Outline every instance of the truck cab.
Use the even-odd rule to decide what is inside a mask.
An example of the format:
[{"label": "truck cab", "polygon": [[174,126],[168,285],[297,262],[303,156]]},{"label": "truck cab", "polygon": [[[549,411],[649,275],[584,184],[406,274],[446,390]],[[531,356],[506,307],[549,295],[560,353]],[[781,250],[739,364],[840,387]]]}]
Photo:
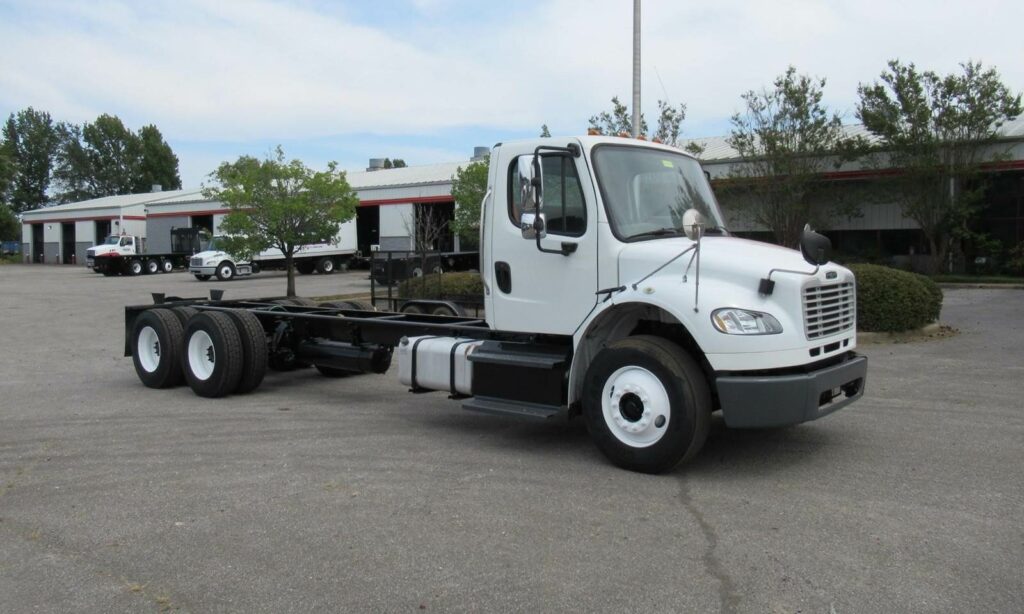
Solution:
[{"label": "truck cab", "polygon": [[[856,355],[855,277],[848,269],[827,261],[827,239],[807,230],[804,252],[730,236],[705,173],[695,158],[672,147],[635,139],[591,136],[565,139],[547,139],[497,144],[490,155],[489,188],[482,210],[481,246],[487,322],[493,329],[573,336],[573,355],[566,381],[566,404],[582,410],[599,445],[618,463],[663,468],[692,454],[706,436],[709,411],[720,409],[727,426],[742,428],[782,426],[817,419],[861,397],[866,377],[866,359]],[[664,456],[653,451],[667,436],[675,452]],[[675,409],[695,405],[698,411]]]},{"label": "truck cab", "polygon": [[94,267],[96,256],[100,255],[105,256],[113,256],[111,255],[124,256],[135,255],[141,253],[141,238],[129,235],[110,235],[105,239],[103,243],[89,248],[86,250],[87,265],[90,269]]}]

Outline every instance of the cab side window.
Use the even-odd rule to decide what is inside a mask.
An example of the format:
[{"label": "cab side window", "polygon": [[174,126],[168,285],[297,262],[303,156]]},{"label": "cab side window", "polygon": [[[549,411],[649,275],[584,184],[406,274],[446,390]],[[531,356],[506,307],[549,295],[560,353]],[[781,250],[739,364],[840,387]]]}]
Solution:
[{"label": "cab side window", "polygon": [[[545,216],[547,233],[568,236],[582,236],[586,230],[586,204],[574,160],[570,156],[557,154],[542,155],[543,179],[543,212]],[[522,196],[520,192],[520,181],[517,158],[512,161],[509,171],[509,215],[512,222],[518,227],[522,211]]]}]

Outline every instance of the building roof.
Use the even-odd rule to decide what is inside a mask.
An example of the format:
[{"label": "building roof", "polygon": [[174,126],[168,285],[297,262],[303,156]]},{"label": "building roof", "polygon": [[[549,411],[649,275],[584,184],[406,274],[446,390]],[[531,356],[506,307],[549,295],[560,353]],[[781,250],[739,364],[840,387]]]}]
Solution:
[{"label": "building roof", "polygon": [[455,174],[459,167],[464,167],[472,162],[469,160],[458,162],[451,162],[368,171],[351,171],[347,173],[347,180],[353,189],[357,190],[448,183]]},{"label": "building roof", "polygon": [[58,205],[24,212],[22,217],[30,217],[34,214],[51,214],[65,212],[69,213],[84,210],[107,209],[118,209],[177,199],[202,200],[202,196],[200,190],[176,190],[161,192],[154,192],[139,194],[117,195]]}]

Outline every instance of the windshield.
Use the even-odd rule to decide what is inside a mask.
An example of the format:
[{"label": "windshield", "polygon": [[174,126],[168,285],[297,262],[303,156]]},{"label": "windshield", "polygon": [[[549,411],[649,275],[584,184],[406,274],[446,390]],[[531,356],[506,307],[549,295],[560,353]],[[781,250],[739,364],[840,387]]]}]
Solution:
[{"label": "windshield", "polygon": [[121,237],[115,236],[108,236],[103,244],[108,245],[115,245],[119,244],[120,238]]},{"label": "windshield", "polygon": [[673,152],[629,146],[604,145],[595,148],[593,156],[597,178],[613,231],[623,241],[683,235],[682,216],[689,209],[695,209],[701,213],[709,233],[724,232],[724,228],[715,198],[697,160]]},{"label": "windshield", "polygon": [[225,251],[224,240],[224,236],[213,236],[206,245],[206,251]]}]

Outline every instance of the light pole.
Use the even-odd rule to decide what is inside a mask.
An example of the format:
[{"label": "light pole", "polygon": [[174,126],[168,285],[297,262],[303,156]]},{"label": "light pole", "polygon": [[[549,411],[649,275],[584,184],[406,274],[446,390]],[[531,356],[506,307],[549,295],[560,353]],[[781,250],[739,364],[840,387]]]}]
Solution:
[{"label": "light pole", "polygon": [[632,103],[632,137],[635,138],[639,136],[640,132],[641,114],[640,110],[641,100],[640,64],[641,60],[640,37],[641,7],[641,0],[633,0],[633,80]]}]

